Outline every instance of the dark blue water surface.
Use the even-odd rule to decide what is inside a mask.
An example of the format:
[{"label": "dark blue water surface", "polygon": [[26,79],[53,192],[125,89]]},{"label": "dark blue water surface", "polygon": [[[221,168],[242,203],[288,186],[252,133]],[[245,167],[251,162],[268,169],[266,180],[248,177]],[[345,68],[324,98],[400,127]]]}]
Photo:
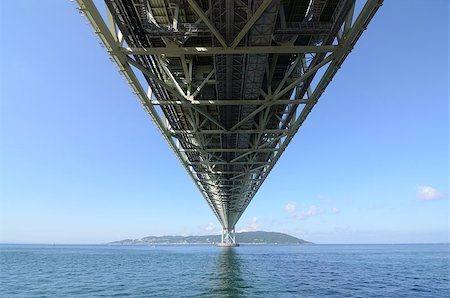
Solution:
[{"label": "dark blue water surface", "polygon": [[169,297],[320,297],[324,296],[343,297],[449,297],[449,244],[444,244],[422,245],[317,245],[295,246],[244,246],[228,249],[211,246],[133,246],[64,246],[26,245],[0,245],[0,285],[1,297],[28,297],[121,296],[144,297],[152,296]]}]

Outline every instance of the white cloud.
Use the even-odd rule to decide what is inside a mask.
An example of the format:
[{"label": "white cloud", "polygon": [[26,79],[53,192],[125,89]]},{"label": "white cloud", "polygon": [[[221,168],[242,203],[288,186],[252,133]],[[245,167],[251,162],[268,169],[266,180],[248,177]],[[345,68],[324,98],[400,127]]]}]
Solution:
[{"label": "white cloud", "polygon": [[216,230],[215,229],[215,225],[211,223],[210,223],[206,225],[204,229],[206,230],[204,231],[208,231],[208,232]]},{"label": "white cloud", "polygon": [[246,226],[242,227],[235,232],[243,232],[256,231],[261,230],[262,225],[258,222],[257,217],[252,217],[252,219],[251,220],[247,222]]},{"label": "white cloud", "polygon": [[340,213],[340,209],[335,207],[334,208],[333,206],[332,211],[334,214],[339,214]]},{"label": "white cloud", "polygon": [[295,214],[296,208],[296,204],[293,202],[288,202],[290,203],[286,204],[285,208],[284,208],[286,213],[290,215],[291,215]]},{"label": "white cloud", "polygon": [[436,200],[441,198],[443,196],[442,195],[437,189],[430,186],[418,186],[417,189],[417,197],[419,200],[428,201]]},{"label": "white cloud", "polygon": [[297,215],[298,218],[301,219],[306,219],[310,217],[314,216],[318,214],[318,210],[316,206],[314,204],[307,209],[305,210],[301,210]]},{"label": "white cloud", "polygon": [[199,228],[198,233],[201,235],[210,235],[219,234],[221,230],[221,229],[212,223],[208,223],[208,224],[201,225],[197,228]]},{"label": "white cloud", "polygon": [[308,218],[316,215],[320,213],[319,209],[314,205],[311,205],[309,208],[297,211],[297,206],[295,202],[288,202],[290,203],[286,204],[284,209],[287,214],[291,217],[295,219],[297,219],[304,220]]}]

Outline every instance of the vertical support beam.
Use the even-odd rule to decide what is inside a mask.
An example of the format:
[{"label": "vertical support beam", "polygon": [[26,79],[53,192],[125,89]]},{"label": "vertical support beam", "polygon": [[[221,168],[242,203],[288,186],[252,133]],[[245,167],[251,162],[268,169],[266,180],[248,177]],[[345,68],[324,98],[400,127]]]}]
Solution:
[{"label": "vertical support beam", "polygon": [[325,65],[331,61],[335,58],[335,54],[333,53],[326,58],[315,66],[309,70],[300,77],[298,78],[293,82],[285,88],[283,89],[279,92],[274,94],[274,100],[276,100],[283,96],[286,93],[296,86],[302,81],[303,81],[308,77],[317,72],[321,67]]},{"label": "vertical support beam", "polygon": [[355,10],[355,2],[354,2],[345,20],[344,29],[344,35],[348,33],[352,26],[354,10]]},{"label": "vertical support beam", "polygon": [[231,48],[235,48],[251,28],[261,16],[269,5],[270,5],[273,0],[264,0],[264,1],[258,8],[250,19],[245,25],[236,37],[232,43]]},{"label": "vertical support beam", "polygon": [[180,58],[182,65],[186,81],[187,85],[187,93],[186,91],[188,98],[190,95],[192,90],[191,89],[192,78],[191,77],[191,73],[188,66],[185,55],[181,55]]},{"label": "vertical support beam", "polygon": [[192,95],[192,96],[194,99],[197,95],[208,81],[209,81],[214,74],[215,73],[215,69],[213,69],[203,81],[200,85],[201,86],[197,87],[195,91]]},{"label": "vertical support beam", "polygon": [[109,29],[113,37],[117,42],[118,40],[117,28],[115,22],[111,13],[108,7],[106,7],[107,18],[108,20]]},{"label": "vertical support beam", "polygon": [[227,46],[226,42],[222,36],[208,18],[205,12],[200,8],[195,0],[187,0],[187,1],[190,5],[194,11],[205,24],[218,40],[222,46],[226,48]]},{"label": "vertical support beam", "polygon": [[178,27],[179,13],[179,9],[180,5],[179,1],[176,1],[176,3],[173,19],[172,27],[174,31],[178,31]]},{"label": "vertical support beam", "polygon": [[284,77],[280,83],[279,84],[277,88],[274,92],[274,94],[278,94],[284,85],[286,81],[291,75],[294,70],[297,66],[298,62],[301,60],[302,56],[299,54],[296,59],[291,65],[287,72],[286,72]]}]

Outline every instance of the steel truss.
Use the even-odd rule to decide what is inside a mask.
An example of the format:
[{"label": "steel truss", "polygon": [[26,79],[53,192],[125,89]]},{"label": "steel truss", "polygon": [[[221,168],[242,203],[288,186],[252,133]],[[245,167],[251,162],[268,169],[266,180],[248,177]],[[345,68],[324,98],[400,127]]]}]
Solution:
[{"label": "steel truss", "polygon": [[[80,12],[86,16],[109,54],[174,152],[193,180],[224,228],[223,242],[235,243],[234,226],[292,139],[307,117],[382,3],[382,0],[368,0],[356,19],[353,18],[354,0],[327,1],[323,0],[284,1],[278,0],[222,0],[214,1],[192,0],[106,0],[107,12],[105,21],[91,0],[77,0]],[[146,80],[139,80],[137,73],[142,74]]]}]

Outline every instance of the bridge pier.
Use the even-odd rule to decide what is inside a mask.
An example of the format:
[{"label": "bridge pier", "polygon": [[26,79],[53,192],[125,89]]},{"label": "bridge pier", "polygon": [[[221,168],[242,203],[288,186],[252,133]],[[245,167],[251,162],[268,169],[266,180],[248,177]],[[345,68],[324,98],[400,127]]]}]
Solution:
[{"label": "bridge pier", "polygon": [[223,247],[233,247],[238,246],[240,245],[236,243],[235,233],[235,229],[234,228],[230,229],[226,228],[223,228],[222,231],[221,243],[218,244],[218,246]]}]

